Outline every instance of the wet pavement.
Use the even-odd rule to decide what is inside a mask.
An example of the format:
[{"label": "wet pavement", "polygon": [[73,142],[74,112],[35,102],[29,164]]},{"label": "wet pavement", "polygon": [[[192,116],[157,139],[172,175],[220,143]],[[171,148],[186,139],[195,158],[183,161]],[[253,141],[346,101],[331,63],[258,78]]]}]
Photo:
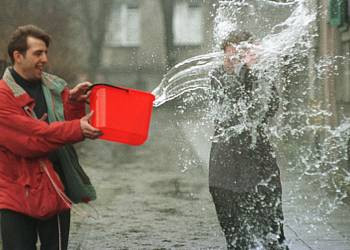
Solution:
[{"label": "wet pavement", "polygon": [[[193,122],[198,113],[176,114],[171,108],[164,106],[154,110],[149,139],[143,146],[135,147],[99,140],[84,142],[78,146],[81,160],[97,189],[98,199],[92,206],[78,206],[77,213],[73,215],[69,249],[167,249],[225,249],[225,240],[218,223],[214,207],[208,189],[208,155],[210,147],[209,138],[212,128]],[[285,216],[285,228],[290,249],[350,250],[350,207],[345,205],[333,213],[326,224],[322,222],[318,223],[305,221],[302,215],[307,212],[313,214],[307,202],[297,204],[290,199],[293,194],[294,177],[284,169],[283,155],[280,160],[283,188],[283,205]],[[314,197],[318,199],[316,187]]]}]

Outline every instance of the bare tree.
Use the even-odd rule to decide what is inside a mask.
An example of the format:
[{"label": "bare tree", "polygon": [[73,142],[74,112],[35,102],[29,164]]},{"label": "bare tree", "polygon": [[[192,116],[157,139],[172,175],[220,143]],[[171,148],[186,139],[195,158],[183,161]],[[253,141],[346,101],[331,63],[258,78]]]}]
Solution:
[{"label": "bare tree", "polygon": [[174,51],[174,44],[173,39],[174,41],[173,26],[173,21],[174,1],[172,0],[160,0],[161,5],[163,13],[164,26],[165,30],[165,38],[166,58],[167,70],[168,70],[175,64]]},{"label": "bare tree", "polygon": [[100,67],[102,54],[105,41],[105,37],[108,30],[108,25],[109,19],[113,5],[113,0],[96,1],[90,0],[79,0],[79,4],[81,8],[82,12],[82,23],[87,35],[87,39],[89,44],[88,57],[88,72],[90,81],[95,81],[97,73]]}]

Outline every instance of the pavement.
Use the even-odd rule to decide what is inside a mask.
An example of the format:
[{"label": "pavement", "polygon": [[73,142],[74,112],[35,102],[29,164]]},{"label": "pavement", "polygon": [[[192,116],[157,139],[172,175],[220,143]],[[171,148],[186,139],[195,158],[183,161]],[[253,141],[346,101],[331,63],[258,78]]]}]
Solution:
[{"label": "pavement", "polygon": [[[74,209],[76,213],[72,215],[72,224],[69,250],[146,249],[226,249],[225,239],[218,223],[214,206],[208,190],[208,161],[212,128],[207,122],[200,119],[201,115],[196,112],[180,112],[166,106],[154,110],[149,138],[143,146],[135,147],[100,140],[94,141],[87,141],[77,146],[81,161],[96,187],[99,199],[90,206],[79,206],[83,211]],[[316,250],[350,250],[350,210],[348,205],[340,206],[324,220],[317,216],[315,205],[324,196],[317,187],[306,185],[296,193],[295,185],[297,176],[292,172],[288,172],[283,156],[278,156],[283,188],[283,205],[285,220],[285,233],[291,250],[311,249]],[[297,201],[295,197],[307,197]]]},{"label": "pavement", "polygon": [[[324,193],[317,187],[307,182],[298,183],[297,194],[296,191],[296,179],[300,177],[292,171],[288,171],[286,155],[280,152],[277,157],[281,173],[281,178],[283,190],[283,208],[285,220],[285,232],[288,245],[291,250],[350,250],[350,204],[343,204],[339,206],[327,216],[318,213],[320,212],[318,208],[321,199],[327,200]],[[210,146],[209,140],[213,132],[212,126],[204,126],[194,118],[193,120],[180,123],[180,127],[194,150],[205,166],[208,166]]]}]

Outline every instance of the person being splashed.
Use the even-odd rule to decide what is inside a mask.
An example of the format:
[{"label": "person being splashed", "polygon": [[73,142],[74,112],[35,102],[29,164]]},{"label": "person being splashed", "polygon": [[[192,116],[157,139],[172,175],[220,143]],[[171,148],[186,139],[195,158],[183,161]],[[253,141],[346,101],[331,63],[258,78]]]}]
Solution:
[{"label": "person being splashed", "polygon": [[[255,62],[254,52],[250,49],[252,44],[253,37],[249,32],[237,31],[230,34],[223,42],[221,47],[224,51],[224,65],[210,73],[212,92],[212,106],[216,111],[214,138],[210,152],[209,173],[209,187],[221,227],[225,235],[228,249],[246,250],[251,249],[287,249],[283,229],[283,216],[281,198],[282,192],[279,169],[272,148],[264,130],[268,124],[269,118],[273,116],[278,108],[278,101],[276,88],[271,85],[265,112],[258,111],[255,91],[260,83],[253,73],[251,68]],[[252,120],[256,127],[249,125]]]}]

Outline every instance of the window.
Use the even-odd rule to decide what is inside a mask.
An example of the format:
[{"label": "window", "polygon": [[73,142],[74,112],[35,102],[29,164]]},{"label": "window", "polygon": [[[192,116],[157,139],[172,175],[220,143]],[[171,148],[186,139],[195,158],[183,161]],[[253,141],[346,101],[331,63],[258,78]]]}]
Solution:
[{"label": "window", "polygon": [[108,31],[106,37],[106,44],[110,46],[126,46],[124,47],[133,46],[138,46],[140,43],[140,14],[138,6],[130,4],[125,3],[123,4],[115,5],[112,11],[110,19]]},{"label": "window", "polygon": [[178,1],[175,3],[174,10],[173,28],[174,34],[174,45],[197,45],[201,44],[203,38],[202,25],[202,7],[199,3],[195,2],[182,1]]}]

